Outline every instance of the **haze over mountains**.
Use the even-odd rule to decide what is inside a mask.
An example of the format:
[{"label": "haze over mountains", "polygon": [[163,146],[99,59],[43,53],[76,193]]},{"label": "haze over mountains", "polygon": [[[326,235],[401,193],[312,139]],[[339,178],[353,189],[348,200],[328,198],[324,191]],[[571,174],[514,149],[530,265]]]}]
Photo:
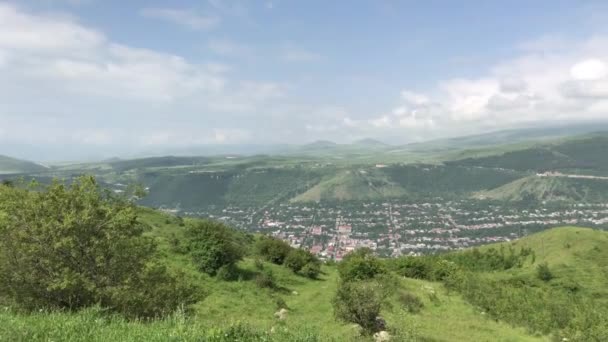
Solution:
[{"label": "haze over mountains", "polygon": [[[43,145],[3,144],[0,148],[0,153],[16,158],[46,163],[94,162],[114,158],[130,159],[143,157],[172,155],[179,156],[203,156],[226,155],[232,154],[249,156],[259,154],[278,155],[357,151],[373,150],[397,151],[404,150],[413,151],[475,148],[505,144],[513,144],[524,141],[542,140],[600,131],[608,131],[608,121],[595,121],[590,123],[564,124],[495,131],[481,134],[398,144],[383,141],[379,139],[365,138],[342,144],[327,140],[319,140],[300,145],[288,144],[229,144],[195,145],[177,148],[159,146],[153,149],[145,150],[131,150],[127,147],[122,149],[114,150],[110,148],[103,150],[93,148],[89,151],[72,151],[69,144],[65,146]],[[402,138],[407,141],[408,137]]]}]

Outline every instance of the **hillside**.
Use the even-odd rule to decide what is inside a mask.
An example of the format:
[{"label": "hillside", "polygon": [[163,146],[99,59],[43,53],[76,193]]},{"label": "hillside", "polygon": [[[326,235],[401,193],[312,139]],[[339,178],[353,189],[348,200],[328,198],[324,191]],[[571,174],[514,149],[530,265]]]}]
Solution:
[{"label": "hillside", "polygon": [[553,176],[547,176],[541,177],[535,175],[519,179],[505,185],[489,190],[479,191],[473,195],[474,198],[513,201],[533,200],[540,201],[567,201],[590,202],[601,202],[608,199],[608,180],[604,179],[582,179]]},{"label": "hillside", "polygon": [[7,174],[30,173],[43,172],[48,170],[48,168],[39,164],[23,160],[13,158],[6,156],[0,155],[0,174]]},{"label": "hillside", "polygon": [[[44,341],[51,340],[90,341],[125,340],[141,340],[164,341],[170,336],[187,340],[232,341],[239,336],[248,336],[245,340],[270,341],[373,341],[371,337],[360,336],[351,324],[336,321],[333,315],[332,302],[338,282],[338,273],[335,265],[324,265],[319,280],[313,280],[294,274],[284,267],[264,262],[263,267],[272,271],[278,285],[277,290],[259,288],[252,279],[260,272],[252,258],[247,258],[238,264],[240,275],[238,281],[224,281],[202,274],[195,269],[188,256],[175,252],[171,240],[180,237],[183,229],[178,218],[147,209],[142,209],[140,220],[150,227],[149,235],[155,237],[160,245],[161,251],[171,268],[185,272],[207,291],[207,297],[194,307],[194,312],[187,316],[180,315],[148,324],[127,321],[119,317],[100,318],[102,314],[91,309],[80,313],[44,313],[22,314],[0,311],[0,339],[7,340],[23,339]],[[476,309],[454,293],[449,294],[441,283],[413,279],[401,279],[398,286],[420,298],[424,306],[419,314],[406,313],[400,305],[392,304],[384,307],[381,312],[389,325],[402,333],[401,337],[396,336],[395,341],[421,340],[440,341],[541,341],[546,339],[529,335],[522,329],[486,318]],[[279,298],[284,301],[289,310],[288,319],[279,322],[274,316]],[[429,297],[430,288],[436,295]],[[242,335],[230,335],[239,330]],[[259,339],[251,338],[257,334]],[[274,328],[275,334],[269,333]]]},{"label": "hillside", "polygon": [[[361,334],[355,326],[334,316],[336,296],[343,284],[380,284],[375,293],[386,293],[378,303],[378,313],[385,321],[384,325],[396,341],[543,341],[564,337],[574,341],[589,340],[589,336],[606,337],[602,325],[608,294],[605,285],[608,280],[608,232],[572,227],[552,229],[514,241],[444,254],[381,260],[370,254],[361,259],[322,264],[319,273],[312,277],[290,269],[287,260],[278,262],[266,257],[276,249],[259,249],[263,241],[283,244],[291,256],[296,251],[282,242],[248,234],[210,221],[174,216],[150,209],[127,206],[121,214],[136,213],[135,221],[141,225],[145,241],[154,241],[156,261],[173,274],[181,274],[181,281],[204,294],[188,307],[164,318],[146,323],[130,320],[116,312],[111,314],[91,306],[78,311],[15,311],[9,298],[0,296],[0,302],[8,308],[0,311],[0,340],[54,340],[89,341],[150,339],[154,341],[171,339],[221,341],[373,341],[371,336]],[[207,273],[201,266],[199,255],[235,247],[243,253],[229,273]],[[57,196],[65,196],[61,186],[57,185],[41,204],[53,208]],[[192,243],[196,227],[206,227],[207,235],[202,245]],[[204,242],[220,237],[229,239],[234,246],[215,244],[208,250]],[[10,217],[16,202],[0,202],[3,217]],[[57,220],[55,209],[42,213],[51,221],[78,227],[82,225]],[[65,209],[78,217],[89,212],[77,203]],[[62,258],[73,247],[61,245],[56,258]],[[22,190],[5,186],[2,191],[17,196]],[[538,269],[544,264],[549,277],[540,278]],[[72,201],[85,200],[91,197],[75,197],[71,194]],[[26,239],[23,243],[39,245],[37,241]],[[278,318],[276,314],[281,308],[288,310]],[[350,272],[364,278],[347,278]],[[4,236],[22,239],[22,234]],[[41,249],[42,255],[47,255],[49,249]],[[45,230],[34,233],[48,236]],[[364,296],[358,300],[374,300]],[[587,317],[586,312],[599,313]],[[28,214],[22,219],[33,220]],[[80,191],[77,184],[73,191]]]}]

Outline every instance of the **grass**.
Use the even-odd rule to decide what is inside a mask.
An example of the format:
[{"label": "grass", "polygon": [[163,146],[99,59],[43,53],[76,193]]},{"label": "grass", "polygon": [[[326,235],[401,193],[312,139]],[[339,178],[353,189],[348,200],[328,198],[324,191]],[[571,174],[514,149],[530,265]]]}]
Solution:
[{"label": "grass", "polygon": [[[8,309],[0,310],[0,340],[21,341],[303,341],[372,341],[371,337],[360,336],[354,326],[335,320],[331,303],[338,284],[338,274],[335,266],[324,265],[319,280],[313,280],[294,274],[285,267],[263,262],[263,269],[272,271],[278,286],[274,289],[258,288],[253,279],[258,270],[253,259],[247,258],[238,264],[240,275],[239,280],[226,282],[199,273],[191,263],[188,256],[172,252],[168,239],[184,230],[177,218],[147,209],[142,209],[140,219],[152,228],[148,233],[159,241],[161,253],[171,267],[185,271],[207,294],[207,298],[195,305],[188,315],[180,311],[165,319],[151,322],[128,321],[118,316],[106,315],[98,309],[90,309],[75,313],[55,312],[18,313]],[[468,303],[457,293],[448,291],[439,283],[404,278],[399,280],[399,289],[383,308],[381,313],[396,341],[547,341],[549,337],[532,335],[525,330],[490,318],[478,309]],[[608,258],[608,234],[584,228],[560,228],[534,235],[512,243],[516,247],[531,247],[536,251],[537,263],[546,261],[557,277],[550,282],[557,284],[566,277],[575,277],[585,284],[586,291],[606,297],[606,269]],[[415,314],[409,313],[398,299],[398,291],[406,291],[419,298],[423,304],[422,310]],[[487,275],[493,277],[534,277],[535,265],[527,264],[522,268]],[[289,311],[285,321],[278,321],[273,314],[279,310],[279,303],[285,303]]]}]

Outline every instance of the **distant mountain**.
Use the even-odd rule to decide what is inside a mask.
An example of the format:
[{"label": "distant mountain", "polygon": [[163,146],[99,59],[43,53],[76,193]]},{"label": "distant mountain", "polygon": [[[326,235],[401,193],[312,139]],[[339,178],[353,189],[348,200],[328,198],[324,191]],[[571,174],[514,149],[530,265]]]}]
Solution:
[{"label": "distant mountain", "polygon": [[401,147],[404,149],[414,151],[430,151],[453,150],[468,148],[478,148],[509,144],[515,144],[524,142],[550,140],[564,137],[587,134],[602,131],[608,131],[608,121],[590,123],[563,125],[554,126],[504,130],[481,134],[450,138],[433,140],[424,142],[408,144]]},{"label": "distant mountain", "polygon": [[29,173],[42,172],[48,170],[48,168],[42,165],[32,162],[13,158],[8,156],[0,155],[0,174],[6,174]]},{"label": "distant mountain", "polygon": [[338,146],[338,144],[334,142],[326,140],[318,140],[311,143],[303,145],[299,148],[304,149],[329,149],[334,148]]},{"label": "distant mountain", "polygon": [[460,166],[494,168],[522,171],[534,171],[538,172],[551,171],[576,171],[588,173],[608,172],[608,132],[604,133],[596,133],[544,142],[529,147],[502,153],[498,149],[496,154],[475,158],[466,158],[454,161],[446,162],[446,164],[455,164]]},{"label": "distant mountain", "polygon": [[353,146],[370,147],[385,147],[389,146],[389,145],[378,140],[369,138],[365,138],[365,139],[358,140],[352,143]]}]

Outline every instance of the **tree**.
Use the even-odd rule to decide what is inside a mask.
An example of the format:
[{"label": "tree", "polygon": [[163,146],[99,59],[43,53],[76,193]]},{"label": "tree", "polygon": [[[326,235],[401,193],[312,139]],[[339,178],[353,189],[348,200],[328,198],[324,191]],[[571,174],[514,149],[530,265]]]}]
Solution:
[{"label": "tree", "polygon": [[287,256],[292,249],[287,243],[281,240],[275,238],[267,237],[262,237],[256,242],[255,247],[256,253],[268,261],[279,265],[283,264]]},{"label": "tree", "polygon": [[380,284],[375,281],[359,281],[357,282],[342,282],[339,286],[335,297],[333,301],[334,313],[339,320],[360,325],[365,331],[370,334],[378,331],[379,329],[377,317],[379,316],[383,300],[382,291],[380,288]]},{"label": "tree", "polygon": [[96,304],[132,316],[154,317],[172,311],[182,304],[187,305],[199,299],[199,292],[183,279],[178,279],[155,259],[156,245],[153,239],[143,235],[144,226],[138,222],[137,209],[130,201],[114,197],[109,191],[101,191],[93,177],[83,176],[67,186],[57,181],[48,186],[31,185],[35,189],[0,187],[0,290],[22,307],[27,309],[48,308],[78,309]]},{"label": "tree", "polygon": [[386,270],[378,258],[374,256],[372,251],[366,248],[362,248],[354,251],[345,256],[342,262],[338,265],[338,269],[341,279],[346,282],[352,281],[372,279],[378,275],[386,273]]},{"label": "tree", "polygon": [[311,253],[305,250],[299,249],[292,249],[288,254],[284,261],[284,265],[290,269],[295,273],[299,272],[309,263],[318,263],[318,259]]},{"label": "tree", "polygon": [[211,275],[215,275],[219,269],[225,266],[231,267],[237,262],[242,259],[245,253],[244,249],[238,236],[237,232],[221,223],[210,221],[203,221],[191,224],[186,229],[185,235],[188,240],[189,250],[194,262],[199,269],[201,271]]},{"label": "tree", "polygon": [[305,265],[304,266],[300,272],[303,275],[311,279],[316,279],[321,272],[321,267],[320,262],[316,261],[318,262],[309,262]]}]

